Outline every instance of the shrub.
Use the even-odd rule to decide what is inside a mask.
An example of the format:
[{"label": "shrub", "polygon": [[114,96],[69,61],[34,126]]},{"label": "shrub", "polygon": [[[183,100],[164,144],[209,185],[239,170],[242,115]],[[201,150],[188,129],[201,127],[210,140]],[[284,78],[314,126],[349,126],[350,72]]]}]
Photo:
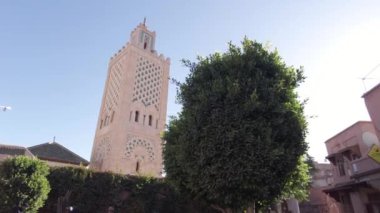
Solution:
[{"label": "shrub", "polygon": [[19,156],[14,158],[10,158],[4,161],[0,168],[0,212],[9,212],[17,210],[20,210],[24,212],[37,212],[38,209],[43,206],[50,190],[50,186],[46,177],[49,173],[49,169],[47,165],[39,160],[23,156]]}]

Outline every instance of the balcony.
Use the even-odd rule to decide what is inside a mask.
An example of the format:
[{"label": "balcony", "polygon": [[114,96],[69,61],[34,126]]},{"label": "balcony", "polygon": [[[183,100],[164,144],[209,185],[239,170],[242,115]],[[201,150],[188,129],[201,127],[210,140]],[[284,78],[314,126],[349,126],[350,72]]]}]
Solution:
[{"label": "balcony", "polygon": [[353,177],[357,177],[365,175],[368,175],[376,172],[380,172],[380,163],[378,163],[372,159],[368,157],[364,157],[359,159],[358,159],[351,162],[352,171],[352,175]]},{"label": "balcony", "polygon": [[340,185],[345,184],[351,181],[351,176],[352,174],[351,169],[349,163],[345,163],[344,168],[344,173],[340,172],[338,167],[337,166],[333,166],[333,185]]}]

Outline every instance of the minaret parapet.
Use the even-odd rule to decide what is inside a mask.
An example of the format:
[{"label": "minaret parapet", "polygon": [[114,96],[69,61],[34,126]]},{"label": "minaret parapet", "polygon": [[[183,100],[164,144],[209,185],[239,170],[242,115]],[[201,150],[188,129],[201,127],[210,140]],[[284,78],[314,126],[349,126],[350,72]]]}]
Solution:
[{"label": "minaret parapet", "polygon": [[159,57],[163,62],[165,60],[165,56],[162,54],[160,54]]}]

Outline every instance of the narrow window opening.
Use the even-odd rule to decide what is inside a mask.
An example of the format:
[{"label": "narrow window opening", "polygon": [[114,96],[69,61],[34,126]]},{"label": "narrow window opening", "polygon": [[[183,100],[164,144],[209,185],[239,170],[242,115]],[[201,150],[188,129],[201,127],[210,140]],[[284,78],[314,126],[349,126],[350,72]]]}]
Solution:
[{"label": "narrow window opening", "polygon": [[152,115],[149,115],[149,126],[152,126]]},{"label": "narrow window opening", "polygon": [[136,111],[135,114],[135,122],[138,122],[139,120],[139,111]]},{"label": "narrow window opening", "polygon": [[104,122],[104,126],[107,126],[108,124],[108,116],[106,116]]},{"label": "narrow window opening", "polygon": [[136,163],[136,169],[135,167],[136,173],[138,173],[140,169],[140,165],[138,160]]},{"label": "narrow window opening", "polygon": [[112,123],[114,118],[115,112],[114,110],[112,113],[110,122]]},{"label": "narrow window opening", "polygon": [[147,42],[144,42],[144,49],[148,48],[147,47]]},{"label": "narrow window opening", "polygon": [[346,175],[345,172],[344,160],[342,156],[339,156],[337,159],[337,164],[339,172],[340,177],[341,176],[345,176]]},{"label": "narrow window opening", "polygon": [[146,115],[144,115],[143,118],[143,125],[145,125],[145,121]]},{"label": "narrow window opening", "polygon": [[156,121],[156,130],[158,127],[158,118]]}]

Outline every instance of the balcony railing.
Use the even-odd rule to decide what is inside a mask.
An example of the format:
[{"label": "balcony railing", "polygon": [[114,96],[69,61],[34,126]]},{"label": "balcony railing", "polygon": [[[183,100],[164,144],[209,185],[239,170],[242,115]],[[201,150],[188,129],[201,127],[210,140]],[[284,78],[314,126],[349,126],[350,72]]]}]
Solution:
[{"label": "balcony railing", "polygon": [[337,185],[344,184],[348,182],[352,181],[361,176],[373,174],[371,173],[376,172],[380,172],[380,163],[378,163],[366,155],[365,157],[351,161],[345,161],[344,164],[344,173],[340,172],[338,166],[334,165],[332,169],[333,173],[333,185]]},{"label": "balcony railing", "polygon": [[359,159],[358,159],[351,162],[352,171],[352,175],[355,176],[360,175],[364,175],[365,173],[369,173],[372,171],[376,170],[380,170],[380,163],[378,163],[372,159],[368,157],[364,157]]},{"label": "balcony railing", "polygon": [[339,176],[341,175],[336,175],[335,174],[334,179],[335,184],[339,184],[350,181],[350,176],[348,175]]},{"label": "balcony railing", "polygon": [[334,166],[333,171],[333,181],[335,185],[338,184],[342,184],[346,182],[348,182],[352,179],[350,177],[352,173],[350,169],[347,169],[348,165],[349,164],[345,164],[345,174],[343,175],[342,176],[338,168],[339,167]]}]

